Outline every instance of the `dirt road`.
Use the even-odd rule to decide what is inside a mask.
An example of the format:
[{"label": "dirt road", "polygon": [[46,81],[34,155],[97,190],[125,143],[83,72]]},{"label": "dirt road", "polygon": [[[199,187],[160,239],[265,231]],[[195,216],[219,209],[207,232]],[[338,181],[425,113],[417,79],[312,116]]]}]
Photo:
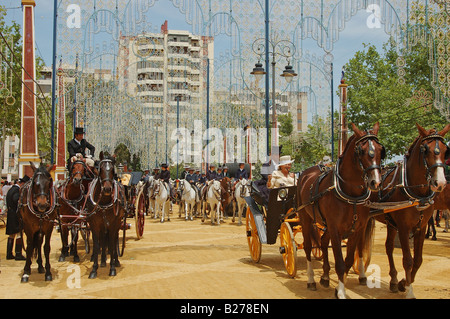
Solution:
[{"label": "dirt road", "polygon": [[[98,279],[88,279],[92,264],[80,245],[81,255],[81,262],[75,265],[70,257],[64,262],[58,262],[61,243],[59,234],[55,230],[52,239],[51,263],[53,276],[53,282],[44,282],[44,274],[38,274],[34,261],[29,283],[25,284],[20,283],[24,262],[5,259],[6,239],[4,227],[0,229],[0,297],[5,298],[107,298],[196,299],[201,298],[236,299],[311,299],[316,298],[329,299],[334,298],[334,288],[338,281],[332,267],[330,288],[324,288],[317,284],[317,291],[306,290],[306,259],[303,251],[298,251],[298,268],[297,277],[293,279],[286,274],[277,245],[264,245],[260,263],[254,264],[250,258],[245,233],[245,225],[238,226],[229,219],[219,226],[212,226],[209,222],[203,223],[198,219],[188,221],[178,218],[178,214],[172,214],[170,222],[161,223],[147,217],[144,236],[141,240],[136,240],[134,228],[128,231],[125,253],[121,260],[121,266],[116,277],[108,277],[109,267],[99,269]],[[413,286],[416,298],[429,299],[450,298],[450,276],[448,276],[450,251],[450,234],[442,232],[442,228],[438,228],[438,241],[426,240],[424,250],[424,261]],[[380,268],[381,288],[369,288],[358,284],[357,274],[349,274],[346,285],[348,297],[354,299],[364,298],[403,299],[404,293],[393,294],[388,291],[389,280],[387,260],[384,252],[385,226],[377,223],[375,244],[372,255],[372,263]],[[399,279],[403,278],[400,249],[394,250]],[[316,281],[319,282],[321,271],[321,262],[314,261]],[[332,251],[329,258],[333,261]]]}]

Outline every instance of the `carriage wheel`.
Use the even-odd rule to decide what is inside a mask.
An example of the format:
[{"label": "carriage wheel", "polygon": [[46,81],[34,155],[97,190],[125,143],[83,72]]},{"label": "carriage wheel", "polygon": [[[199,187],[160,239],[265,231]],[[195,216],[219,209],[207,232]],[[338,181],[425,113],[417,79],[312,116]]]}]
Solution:
[{"label": "carriage wheel", "polygon": [[251,257],[253,261],[257,263],[260,261],[262,249],[262,245],[260,240],[259,237],[255,221],[249,207],[248,206],[246,213],[246,227],[247,239]]},{"label": "carriage wheel", "polygon": [[280,228],[280,245],[281,243],[280,252],[282,255],[285,267],[289,275],[294,278],[296,275],[297,269],[296,265],[297,259],[297,247],[292,230],[291,225],[287,222],[283,222]]},{"label": "carriage wheel", "polygon": [[136,234],[138,239],[140,239],[143,237],[145,218],[145,197],[142,191],[138,193],[138,197],[136,200],[135,210],[135,214]]}]

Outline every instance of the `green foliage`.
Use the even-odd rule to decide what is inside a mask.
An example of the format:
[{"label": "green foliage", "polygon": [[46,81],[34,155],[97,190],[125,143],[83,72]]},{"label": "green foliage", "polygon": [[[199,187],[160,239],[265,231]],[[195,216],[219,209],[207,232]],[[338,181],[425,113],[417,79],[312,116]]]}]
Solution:
[{"label": "green foliage", "polygon": [[381,126],[379,133],[380,139],[386,148],[388,158],[403,154],[418,134],[415,126],[416,122],[428,129],[433,128],[442,128],[446,123],[445,119],[432,105],[432,97],[426,92],[431,92],[431,73],[428,64],[427,49],[419,44],[409,50],[405,58],[405,83],[398,82],[397,67],[396,61],[399,57],[395,49],[395,44],[391,41],[384,45],[381,53],[372,45],[365,45],[364,51],[358,51],[352,59],[347,63],[345,76],[348,86],[348,123],[354,122],[360,128],[372,127],[375,122],[379,121]]},{"label": "green foliage", "polygon": [[286,113],[288,114],[282,114],[278,115],[278,122],[280,122],[280,135],[285,136],[289,136],[292,134],[293,130],[293,125],[292,123],[293,119],[291,113]]}]

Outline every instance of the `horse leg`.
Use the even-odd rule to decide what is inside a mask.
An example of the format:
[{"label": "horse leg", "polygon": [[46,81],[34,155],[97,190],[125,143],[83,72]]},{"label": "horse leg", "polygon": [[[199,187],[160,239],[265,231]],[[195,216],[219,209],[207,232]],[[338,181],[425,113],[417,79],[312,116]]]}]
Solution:
[{"label": "horse leg", "polygon": [[311,238],[312,234],[311,232],[312,226],[311,219],[304,213],[302,220],[302,233],[304,240],[303,246],[307,260],[307,289],[315,291],[316,289],[316,284],[314,278],[314,272],[311,260],[312,242]]},{"label": "horse leg", "polygon": [[61,236],[62,247],[60,256],[58,261],[61,262],[65,261],[65,257],[69,256],[69,252],[68,235],[68,230],[67,226],[61,226],[60,232]]},{"label": "horse leg", "polygon": [[109,229],[108,234],[108,247],[110,255],[110,269],[109,276],[116,276],[117,273],[116,270],[117,249],[116,250],[117,245],[116,244],[117,237],[115,233]]},{"label": "horse leg", "polygon": [[410,249],[409,244],[409,229],[399,228],[398,234],[402,250],[403,257],[402,262],[405,273],[405,278],[400,281],[398,285],[400,291],[404,292],[405,290],[407,293],[406,298],[408,299],[415,298],[412,289],[411,282],[411,273],[413,265],[413,260]]},{"label": "horse leg", "polygon": [[78,230],[77,228],[73,228],[71,232],[72,236],[71,255],[75,256],[74,257],[73,261],[76,262],[80,262],[80,258],[78,254],[78,250],[77,246],[78,240]]},{"label": "horse leg", "polygon": [[35,246],[37,250],[37,259],[36,261],[38,265],[38,273],[45,273],[45,269],[43,265],[42,253],[42,249],[43,239],[44,235],[41,230],[36,233],[36,242]]},{"label": "horse leg", "polygon": [[[320,240],[320,244],[318,243],[322,252],[322,259],[323,266],[322,264],[323,273],[321,277],[320,282],[321,286],[327,288],[329,287],[330,279],[329,272],[330,274],[331,267],[329,261],[328,247],[330,242],[330,238],[327,230],[321,237],[318,241]],[[319,232],[316,231],[316,234],[320,236]]]},{"label": "horse leg", "polygon": [[108,237],[107,230],[101,231],[100,240],[101,256],[100,267],[106,267],[107,254],[106,251],[108,247],[107,247],[109,240],[108,242]]},{"label": "horse leg", "polygon": [[365,272],[364,257],[363,259],[364,249],[364,244],[365,234],[363,234],[359,239],[357,244],[358,254],[359,261],[358,262],[359,281],[360,285],[367,285],[367,278]]},{"label": "horse leg", "polygon": [[338,299],[346,299],[345,288],[345,283],[346,267],[343,256],[342,250],[341,237],[337,229],[337,225],[335,226],[329,225],[328,231],[329,231],[331,242],[335,260],[335,270],[338,277],[338,286],[335,291],[335,294]]},{"label": "horse leg", "polygon": [[[414,239],[414,252],[413,267],[411,273],[411,284],[414,282],[416,274],[422,263],[423,259],[422,255],[423,253],[423,247],[425,236],[425,227],[423,227],[415,234]],[[411,287],[410,292],[410,296],[406,298],[415,298],[412,291],[412,285]]]},{"label": "horse leg", "polygon": [[45,281],[52,281],[51,267],[50,262],[50,254],[51,248],[50,243],[53,227],[52,225],[45,235],[44,253],[46,261],[45,266]]},{"label": "horse leg", "polygon": [[32,256],[34,248],[34,243],[33,236],[28,236],[28,233],[27,235],[27,239],[26,256],[26,260],[23,273],[21,280],[22,283],[26,283],[29,281],[29,277],[31,273]]},{"label": "horse leg", "polygon": [[391,278],[390,283],[390,291],[394,293],[398,293],[398,282],[397,275],[398,273],[395,267],[394,258],[393,259],[394,243],[395,237],[397,234],[397,230],[388,224],[387,227],[387,237],[385,243],[385,248],[389,263],[390,271],[389,269],[389,274]]},{"label": "horse leg", "polygon": [[93,279],[97,277],[98,263],[99,242],[99,237],[97,233],[97,232],[92,231],[93,243],[93,251],[91,260],[93,261],[93,267],[89,276],[89,279]]}]

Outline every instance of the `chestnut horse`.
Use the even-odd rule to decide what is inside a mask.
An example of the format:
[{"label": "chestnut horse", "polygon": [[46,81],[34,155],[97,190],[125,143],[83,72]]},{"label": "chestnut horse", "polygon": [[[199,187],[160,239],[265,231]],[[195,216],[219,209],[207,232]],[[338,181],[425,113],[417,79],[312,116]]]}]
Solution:
[{"label": "chestnut horse", "polygon": [[92,259],[94,263],[89,278],[92,279],[97,277],[98,263],[98,254],[102,248],[101,267],[106,266],[106,245],[108,245],[108,249],[110,256],[110,269],[109,276],[116,276],[116,267],[120,266],[118,258],[118,241],[119,231],[125,211],[126,200],[124,186],[114,179],[114,158],[103,157],[103,151],[100,154],[100,161],[98,167],[98,175],[92,182],[89,193],[89,199],[87,203],[87,214],[86,218],[89,224],[93,238],[93,252]]},{"label": "chestnut horse", "polygon": [[[45,281],[52,281],[51,267],[49,259],[50,257],[50,243],[54,222],[57,218],[57,214],[55,209],[56,203],[56,194],[50,173],[51,167],[47,169],[45,165],[41,163],[37,169],[31,161],[30,163],[34,173],[32,179],[23,186],[20,191],[19,208],[18,212],[23,223],[23,228],[27,237],[26,260],[22,277],[20,281],[24,283],[28,282],[31,271],[31,267],[33,252],[37,252],[38,273],[45,273]],[[42,264],[42,259],[41,248],[45,236],[44,253],[46,259],[45,270]]]},{"label": "chestnut horse", "polygon": [[[381,169],[380,164],[385,152],[384,148],[378,141],[379,124],[377,122],[370,132],[361,131],[352,123],[354,135],[350,137],[333,170],[318,166],[311,167],[302,172],[298,180],[297,191],[297,208],[302,224],[302,231],[304,239],[304,248],[307,259],[307,274],[308,278],[307,287],[312,290],[316,289],[311,261],[312,242],[320,242],[323,254],[323,274],[321,280],[321,285],[329,286],[329,277],[328,246],[330,238],[335,260],[335,268],[339,281],[336,293],[337,298],[346,298],[344,282],[346,276],[354,261],[354,254],[358,243],[362,242],[361,237],[365,235],[365,231],[369,216],[369,209],[364,204],[371,194],[371,191],[378,191],[381,181]],[[315,237],[314,227],[318,224],[324,232],[321,241]],[[347,247],[347,254],[344,262],[342,243],[343,238],[348,238]],[[360,274],[360,279],[366,275]]]},{"label": "chestnut horse", "polygon": [[[395,168],[388,171],[383,177],[383,186],[380,191],[378,201],[385,203],[395,203],[408,202],[412,203],[403,208],[374,217],[379,221],[388,225],[385,245],[390,267],[390,290],[394,292],[401,291],[406,291],[406,298],[415,298],[412,287],[416,273],[421,265],[424,239],[428,220],[432,215],[434,209],[433,205],[435,194],[444,190],[446,184],[444,163],[450,152],[444,141],[444,137],[450,129],[450,123],[440,132],[434,129],[426,130],[416,123],[419,134],[404,157],[404,161]],[[403,265],[405,272],[405,278],[398,282],[397,277],[397,271],[395,267],[393,257],[394,241],[397,231],[403,255]],[[414,235],[414,259],[411,254],[409,242],[410,234]]]},{"label": "chestnut horse", "polygon": [[[80,260],[77,249],[78,233],[80,225],[80,210],[85,202],[85,194],[88,188],[87,177],[93,178],[93,174],[88,167],[85,162],[81,160],[78,160],[70,164],[70,176],[57,190],[59,197],[58,205],[59,204],[58,212],[60,219],[60,226],[62,245],[61,254],[58,261],[64,261],[65,257],[69,256],[69,247],[70,249],[70,255],[74,255],[74,262],[79,262]],[[69,244],[68,242],[69,228],[72,236],[72,242]]]}]

